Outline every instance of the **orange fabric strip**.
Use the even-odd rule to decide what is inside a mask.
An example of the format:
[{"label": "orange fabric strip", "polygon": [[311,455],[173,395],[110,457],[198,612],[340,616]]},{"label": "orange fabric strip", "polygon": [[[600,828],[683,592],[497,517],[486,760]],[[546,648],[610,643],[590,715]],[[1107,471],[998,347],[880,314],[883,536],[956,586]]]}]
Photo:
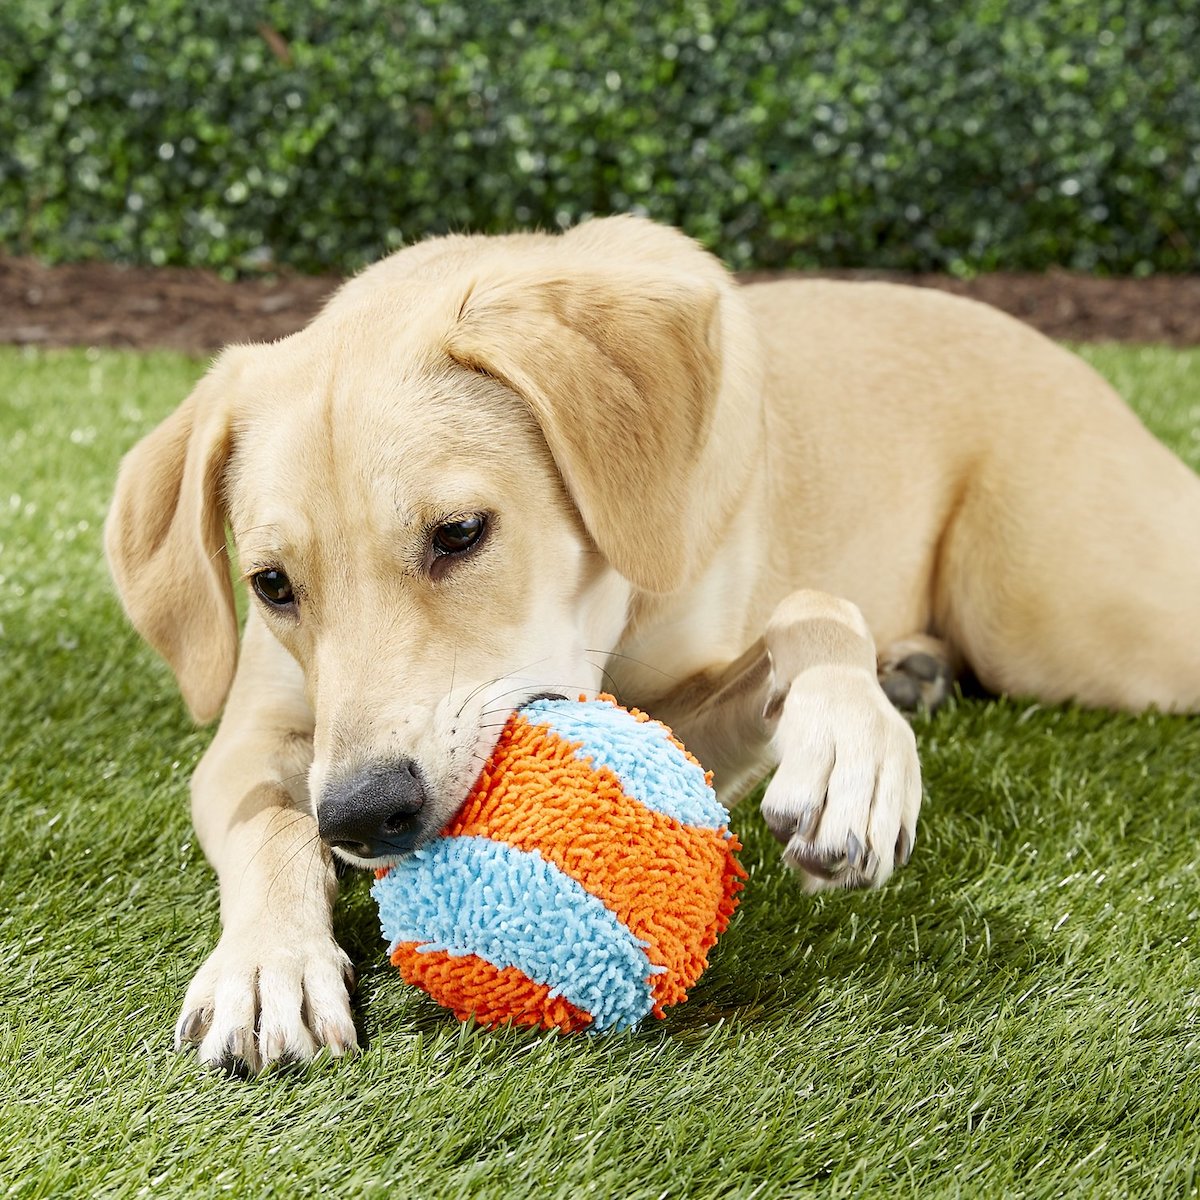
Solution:
[{"label": "orange fabric strip", "polygon": [[614,773],[575,756],[581,746],[564,743],[543,726],[533,726],[519,713],[513,717],[483,775],[446,831],[448,835],[482,836],[540,854],[601,900],[637,937],[648,943],[646,953],[652,963],[667,969],[651,981],[657,1016],[664,1007],[681,1001],[707,964],[707,954],[733,914],[745,874],[734,857],[740,843],[720,831],[685,826],[627,796]]},{"label": "orange fabric strip", "polygon": [[519,968],[510,966],[501,969],[475,955],[452,956],[444,951],[419,952],[414,941],[397,944],[390,961],[398,967],[404,980],[427,991],[434,1000],[453,1011],[460,1020],[474,1019],[484,1026],[496,1027],[508,1024],[556,1028],[565,1033],[583,1030],[591,1021],[591,1016],[560,997],[550,998],[550,987],[532,982]]}]

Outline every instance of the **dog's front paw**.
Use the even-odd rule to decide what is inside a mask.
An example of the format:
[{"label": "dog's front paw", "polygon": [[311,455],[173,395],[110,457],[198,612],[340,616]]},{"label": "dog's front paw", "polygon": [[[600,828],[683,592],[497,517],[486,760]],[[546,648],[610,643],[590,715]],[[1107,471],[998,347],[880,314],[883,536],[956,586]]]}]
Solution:
[{"label": "dog's front paw", "polygon": [[227,930],[188,988],[175,1033],[176,1050],[195,1045],[205,1066],[256,1073],[274,1062],[307,1062],[323,1049],[336,1057],[357,1050],[357,1037],[348,1000],[355,978],[348,957],[331,937],[317,934],[305,939],[292,938],[285,944],[272,944],[267,934]]},{"label": "dog's front paw", "polygon": [[773,834],[785,847],[785,860],[805,876],[809,888],[879,886],[911,855],[921,798],[920,770],[913,731],[890,703],[873,676],[856,668],[829,667],[807,670],[792,682],[779,713],[774,739],[779,765],[763,799],[762,812]]}]

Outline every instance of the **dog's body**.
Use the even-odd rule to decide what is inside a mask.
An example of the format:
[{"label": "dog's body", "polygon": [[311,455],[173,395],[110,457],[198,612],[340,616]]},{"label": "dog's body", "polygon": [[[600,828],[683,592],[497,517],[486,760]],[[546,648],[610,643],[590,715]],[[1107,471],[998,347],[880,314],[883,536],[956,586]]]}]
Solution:
[{"label": "dog's body", "polygon": [[[305,331],[272,345],[228,350],[183,406],[126,459],[108,529],[109,557],[132,620],[172,665],[196,717],[226,713],[192,783],[196,830],[220,877],[224,935],[188,991],[177,1035],[210,1062],[262,1063],[356,1044],[344,978],[349,963],[331,935],[333,872],[327,842],[358,865],[389,861],[434,833],[456,809],[509,711],[533,694],[611,691],[667,720],[709,768],[728,803],[777,765],[763,809],[789,860],[814,884],[880,884],[911,851],[921,792],[913,735],[888,699],[932,698],[949,673],[968,667],[991,689],[1126,708],[1200,710],[1200,481],[1150,436],[1103,381],[1080,361],[1011,319],[977,304],[893,285],[798,282],[737,287],[715,261],[679,234],[631,218],[593,221],[561,237],[445,238],[403,250],[348,284]],[[227,524],[256,598],[239,651],[224,542]]]}]

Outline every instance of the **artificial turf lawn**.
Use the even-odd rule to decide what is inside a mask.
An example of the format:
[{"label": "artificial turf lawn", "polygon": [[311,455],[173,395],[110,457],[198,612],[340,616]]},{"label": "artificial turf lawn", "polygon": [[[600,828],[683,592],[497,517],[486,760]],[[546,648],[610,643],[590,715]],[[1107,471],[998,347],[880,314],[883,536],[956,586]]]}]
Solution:
[{"label": "artificial turf lawn", "polygon": [[[1015,702],[961,701],[918,725],[927,794],[914,860],[883,892],[805,897],[788,876],[751,802],[734,814],[750,876],[742,908],[688,1004],[631,1035],[570,1039],[460,1027],[387,967],[364,879],[350,883],[339,910],[339,932],[361,971],[357,1016],[367,1050],[360,1058],[241,1081],[210,1074],[170,1050],[170,1031],[188,979],[217,938],[216,888],[190,833],[185,780],[210,734],[190,727],[168,674],[123,622],[102,562],[99,533],[119,454],[184,396],[200,365],[180,357],[92,351],[49,354],[3,350],[0,363],[0,1191],[5,1197],[267,1195],[564,1197],[946,1195],[1195,1195],[1200,1155],[1200,974],[1193,938],[1200,906],[1200,719],[1094,713]],[[1200,352],[1103,348],[1085,352],[1192,466],[1200,465]]]}]

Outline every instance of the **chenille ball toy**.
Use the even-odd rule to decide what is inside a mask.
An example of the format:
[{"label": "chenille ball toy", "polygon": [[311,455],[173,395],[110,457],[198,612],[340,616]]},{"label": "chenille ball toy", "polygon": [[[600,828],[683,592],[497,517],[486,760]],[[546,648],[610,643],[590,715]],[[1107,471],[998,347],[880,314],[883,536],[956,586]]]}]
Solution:
[{"label": "chenille ball toy", "polygon": [[665,726],[604,696],[597,701],[537,700],[514,712],[462,809],[440,836],[378,877],[373,888],[391,958],[403,977],[459,1016],[492,1027],[508,1024],[594,1032],[628,1027],[681,1001],[707,965],[707,954],[732,917],[745,874],[734,856],[740,848],[708,775]]}]

